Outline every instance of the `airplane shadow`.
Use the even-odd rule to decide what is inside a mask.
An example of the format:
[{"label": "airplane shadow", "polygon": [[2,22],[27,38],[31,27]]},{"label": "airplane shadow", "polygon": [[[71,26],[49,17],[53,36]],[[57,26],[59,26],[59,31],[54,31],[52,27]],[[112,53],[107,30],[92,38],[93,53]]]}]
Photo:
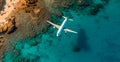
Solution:
[{"label": "airplane shadow", "polygon": [[90,48],[87,42],[88,38],[84,29],[80,29],[80,33],[79,31],[78,36],[77,43],[76,43],[78,48],[81,50],[88,51]]}]

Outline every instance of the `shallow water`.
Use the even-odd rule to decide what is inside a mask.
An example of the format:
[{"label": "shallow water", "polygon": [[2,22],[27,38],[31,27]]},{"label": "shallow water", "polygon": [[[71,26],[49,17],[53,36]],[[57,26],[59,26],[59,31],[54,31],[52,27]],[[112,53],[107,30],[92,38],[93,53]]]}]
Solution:
[{"label": "shallow water", "polygon": [[[56,35],[57,29],[53,29],[51,25],[50,29],[49,27],[47,32],[38,35],[33,38],[29,38],[22,41],[17,42],[14,47],[16,47],[14,48],[20,52],[15,53],[17,54],[15,56],[13,52],[6,53],[5,56],[4,61],[7,62],[14,62],[22,60],[24,62],[63,62],[120,62],[120,28],[119,30],[120,24],[120,11],[119,5],[120,7],[120,1],[118,0],[110,0],[109,4],[106,5],[104,9],[103,9],[96,15],[84,15],[80,14],[78,15],[76,11],[70,10],[69,11],[72,16],[73,21],[68,21],[65,26],[65,27],[69,28],[78,32],[78,34],[66,33],[62,32],[61,36],[60,37],[56,37]],[[61,22],[57,24],[59,24],[64,20],[62,19],[60,20]],[[64,13],[65,17],[66,16],[69,15]],[[96,2],[100,2],[98,1],[96,0]]]}]

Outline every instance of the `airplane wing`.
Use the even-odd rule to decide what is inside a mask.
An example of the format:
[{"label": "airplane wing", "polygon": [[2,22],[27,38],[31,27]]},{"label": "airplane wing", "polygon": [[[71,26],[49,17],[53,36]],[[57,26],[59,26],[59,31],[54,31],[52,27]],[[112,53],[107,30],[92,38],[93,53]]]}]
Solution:
[{"label": "airplane wing", "polygon": [[49,21],[47,21],[48,23],[52,25],[58,29],[60,28],[60,26]]},{"label": "airplane wing", "polygon": [[[77,32],[66,28],[64,28],[62,29],[66,32],[69,32],[77,34]],[[60,28],[60,26],[51,22],[47,20],[48,23],[52,25],[58,29]]]},{"label": "airplane wing", "polygon": [[77,34],[78,32],[72,30],[65,28],[67,29],[64,29],[65,32],[69,32]]}]

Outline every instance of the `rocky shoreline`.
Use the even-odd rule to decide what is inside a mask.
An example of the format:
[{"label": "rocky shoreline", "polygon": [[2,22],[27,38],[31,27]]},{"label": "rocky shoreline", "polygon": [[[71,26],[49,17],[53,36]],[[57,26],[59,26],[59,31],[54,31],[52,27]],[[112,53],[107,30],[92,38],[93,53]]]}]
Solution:
[{"label": "rocky shoreline", "polygon": [[[15,42],[20,40],[25,39],[29,37],[33,37],[37,34],[38,34],[43,31],[46,30],[48,25],[45,20],[49,19],[49,17],[50,19],[49,14],[46,8],[42,5],[43,3],[43,2],[36,0],[19,0],[19,2],[15,5],[13,10],[12,11],[12,12],[5,16],[3,13],[4,16],[1,20],[0,18],[0,22],[3,22],[3,24],[1,23],[2,26],[0,26],[0,36],[4,37],[2,38],[1,37],[0,44],[0,52],[2,52],[2,53],[0,53],[1,56],[3,56],[3,51],[4,53],[6,50],[10,50],[14,49],[12,47],[8,48],[10,43],[12,46]],[[0,62],[2,59],[3,58],[0,58]],[[2,39],[5,38],[7,40]],[[4,40],[4,42],[1,41]],[[1,15],[0,17],[2,17]],[[7,47],[4,47],[5,46]]]}]

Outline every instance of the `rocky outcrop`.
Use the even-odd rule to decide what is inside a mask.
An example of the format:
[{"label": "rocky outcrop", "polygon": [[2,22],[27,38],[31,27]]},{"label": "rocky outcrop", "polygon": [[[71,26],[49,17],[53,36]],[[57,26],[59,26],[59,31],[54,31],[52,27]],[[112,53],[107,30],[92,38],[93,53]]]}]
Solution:
[{"label": "rocky outcrop", "polygon": [[4,33],[8,34],[12,33],[15,29],[15,17],[12,17],[7,20],[9,22],[4,25],[5,26],[0,27],[0,34],[6,34]]},{"label": "rocky outcrop", "polygon": [[2,0],[0,0],[0,10],[2,7]]},{"label": "rocky outcrop", "polygon": [[[13,14],[12,12],[12,16],[16,16],[14,17],[16,18],[12,19],[16,21],[11,23],[10,22],[8,23],[12,25],[8,31],[8,26],[7,29],[6,33],[10,33],[9,32],[12,34],[10,34],[6,36],[7,40],[16,41],[17,41],[28,38],[29,37],[33,37],[42,32],[46,30],[48,26],[48,23],[45,21],[48,20],[50,17],[50,15],[46,7],[44,7],[45,4],[41,1],[43,0],[38,0],[38,3],[37,0],[21,0],[20,3],[17,4],[15,8],[15,10],[19,10],[15,12],[17,13],[13,15]],[[17,29],[16,30],[12,28],[16,28],[17,26]],[[8,20],[10,20],[9,17]],[[21,8],[22,5],[22,10]],[[12,31],[13,33],[11,33]]]}]

